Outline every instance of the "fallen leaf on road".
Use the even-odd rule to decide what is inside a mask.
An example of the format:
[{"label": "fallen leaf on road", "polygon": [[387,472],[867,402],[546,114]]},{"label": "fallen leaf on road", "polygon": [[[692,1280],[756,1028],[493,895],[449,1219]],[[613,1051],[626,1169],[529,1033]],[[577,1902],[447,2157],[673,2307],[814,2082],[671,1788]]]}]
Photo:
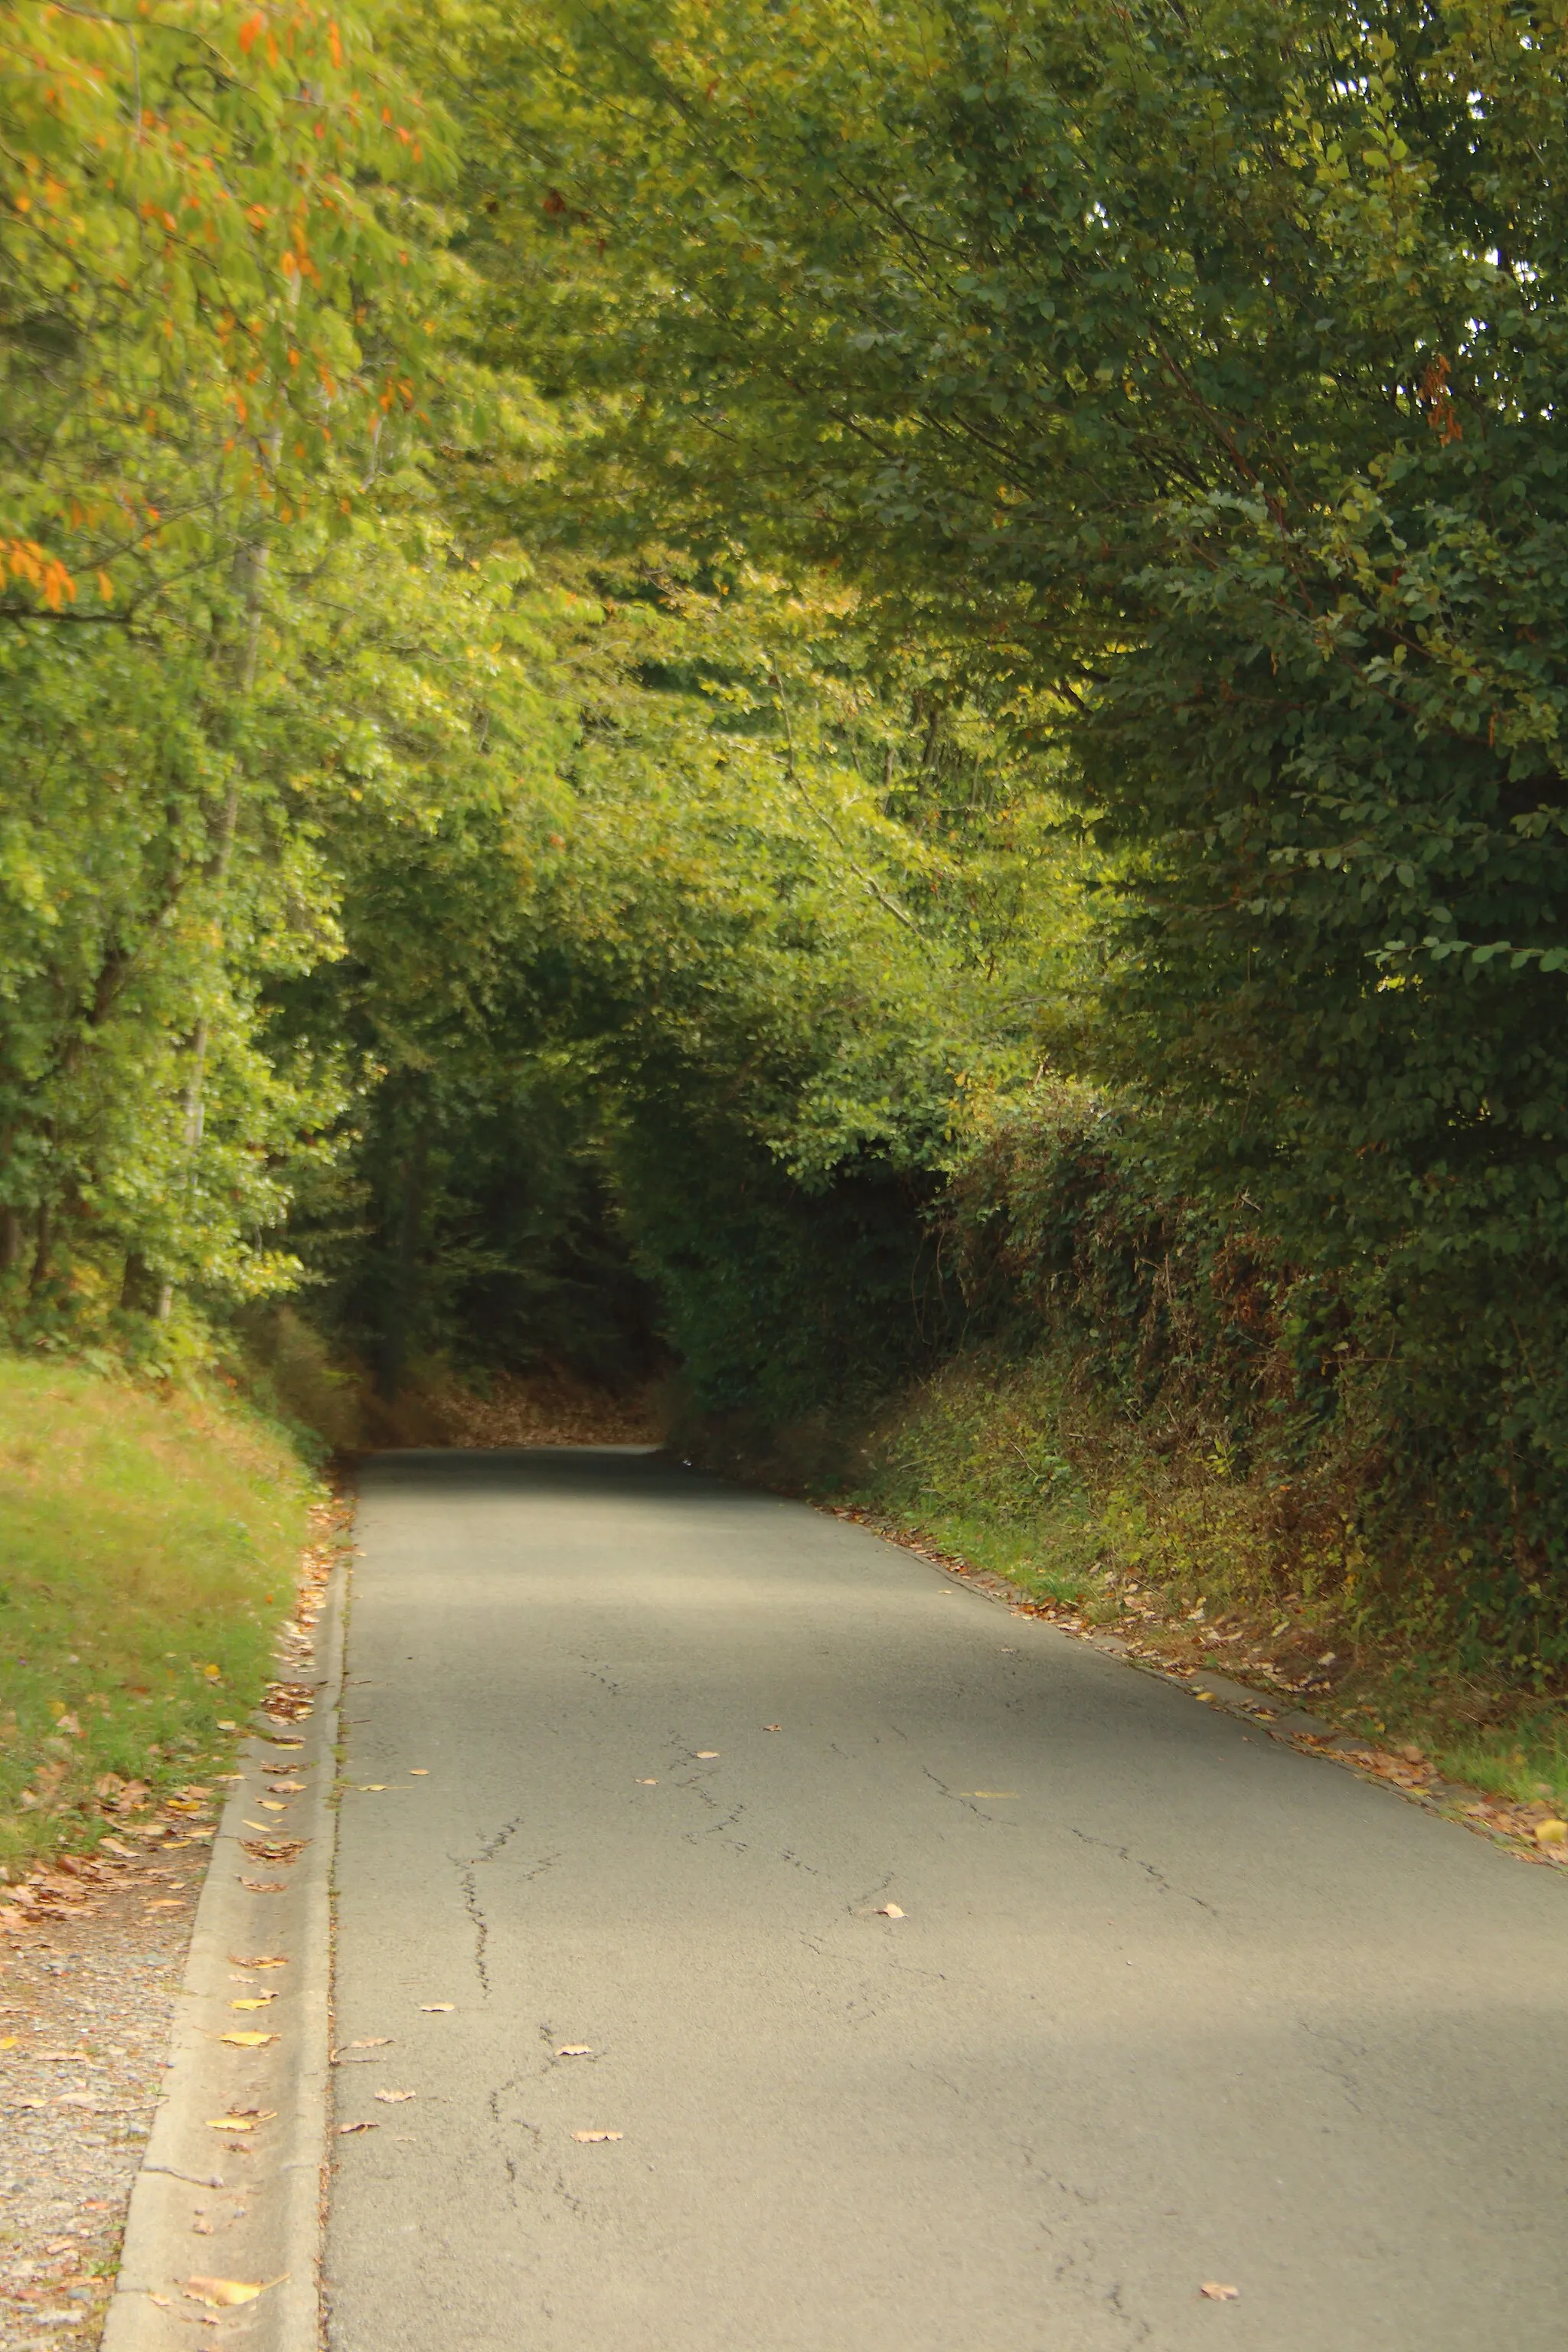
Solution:
[{"label": "fallen leaf on road", "polygon": [[658,1784],[656,1779],[639,1779],[637,1784],[645,1787],[655,1787]]},{"label": "fallen leaf on road", "polygon": [[884,1916],[891,1919],[900,1919],[907,1916],[902,1908],[893,1902],[878,1907],[878,1916]]},{"label": "fallen leaf on road", "polygon": [[409,1768],[410,1777],[429,1777],[428,1768]]},{"label": "fallen leaf on road", "polygon": [[259,1894],[280,1894],[287,1891],[286,1882],[261,1882],[241,1875],[237,1881],[246,1890]]},{"label": "fallen leaf on road", "polygon": [[369,2131],[380,2126],[374,2122],[366,2120],[337,2126],[337,2136],[350,2136]]},{"label": "fallen leaf on road", "polygon": [[303,1792],[307,1785],[297,1780],[282,1780],[268,1783],[269,1790],[276,1795],[289,1795]]},{"label": "fallen leaf on road", "polygon": [[378,2102],[389,2104],[406,2102],[415,2098],[417,2095],[414,2090],[383,2089],[374,2093],[374,2096]]},{"label": "fallen leaf on road", "polygon": [[366,1793],[384,1792],[388,1784],[356,1784],[358,1792]]},{"label": "fallen leaf on road", "polygon": [[572,2137],[575,2142],[589,2144],[620,2141],[624,2137],[621,2131],[599,2129],[580,2129],[573,2132]]},{"label": "fallen leaf on road", "polygon": [[268,1799],[258,1800],[259,1808],[275,1813],[281,1813],[289,1809],[286,1801]]},{"label": "fallen leaf on road", "polygon": [[263,1994],[239,1998],[230,2001],[230,2008],[238,2011],[257,2011],[271,2003],[277,1997],[276,1993],[268,1992]]},{"label": "fallen leaf on road", "polygon": [[775,1723],[763,1726],[764,1731],[769,1732],[780,1732],[783,1725]]},{"label": "fallen leaf on road", "polygon": [[172,2298],[149,2291],[148,2300],[157,2307],[166,2309],[172,2307]]},{"label": "fallen leaf on road", "polygon": [[260,2122],[274,2119],[277,2111],[266,2110],[246,2109],[208,2119],[208,2127],[231,2132],[247,2133],[254,2130]]},{"label": "fallen leaf on road", "polygon": [[1019,1792],[976,1789],[973,1792],[974,1798],[994,1801],[1016,1800]]},{"label": "fallen leaf on road", "polygon": [[269,1733],[267,1737],[267,1743],[276,1748],[289,1749],[301,1749],[304,1744],[303,1739],[282,1737]]},{"label": "fallen leaf on road", "polygon": [[186,2281],[185,2292],[188,2297],[216,2308],[235,2307],[247,2304],[259,2296],[272,2282],[249,2283],[220,2278],[193,2277]]},{"label": "fallen leaf on road", "polygon": [[455,2010],[455,2004],[447,2002],[420,2004],[422,2013],[450,2013]]},{"label": "fallen leaf on road", "polygon": [[1543,1845],[1562,1845],[1568,1842],[1568,1823],[1557,1819],[1549,1819],[1536,1824],[1535,1834],[1538,1843]]},{"label": "fallen leaf on road", "polygon": [[229,1958],[233,1966],[247,1969],[263,1969],[279,1967],[288,1964],[288,1957],[281,1955],[259,1955],[247,1958],[230,1954]]},{"label": "fallen leaf on road", "polygon": [[1203,2297],[1218,2302],[1227,2302],[1239,2299],[1239,2289],[1233,2284],[1209,2282],[1200,2285],[1199,2294]]},{"label": "fallen leaf on road", "polygon": [[277,2033],[258,2031],[231,2031],[219,2037],[222,2042],[234,2046],[249,2049],[260,2048],[277,2041],[280,2038]]},{"label": "fallen leaf on road", "polygon": [[721,1751],[696,1751],[696,1760],[716,1760]]},{"label": "fallen leaf on road", "polygon": [[350,2048],[360,2049],[390,2046],[391,2037],[378,2036],[357,2038],[345,2046]]},{"label": "fallen leaf on road", "polygon": [[561,2045],[556,2050],[555,2054],[558,2058],[572,2057],[594,2054],[590,2045]]}]

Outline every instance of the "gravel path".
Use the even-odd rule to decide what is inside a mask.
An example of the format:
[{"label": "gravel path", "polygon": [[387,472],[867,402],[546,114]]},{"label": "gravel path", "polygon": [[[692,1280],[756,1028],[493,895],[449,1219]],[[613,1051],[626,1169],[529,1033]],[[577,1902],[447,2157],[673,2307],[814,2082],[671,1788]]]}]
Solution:
[{"label": "gravel path", "polygon": [[205,1790],[185,1792],[188,1810],[128,1826],[115,1841],[128,1852],[37,1874],[0,1908],[0,2352],[37,2352],[37,2347],[97,2346],[117,2263],[128,2200],[157,2101],[211,1831],[197,1825],[211,1811]]}]

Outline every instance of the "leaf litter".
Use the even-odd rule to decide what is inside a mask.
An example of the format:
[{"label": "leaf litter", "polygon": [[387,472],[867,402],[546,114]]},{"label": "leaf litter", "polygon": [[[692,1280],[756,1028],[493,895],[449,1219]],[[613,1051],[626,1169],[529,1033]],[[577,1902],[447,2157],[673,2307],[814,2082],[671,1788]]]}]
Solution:
[{"label": "leaf litter", "polygon": [[237,2307],[254,2301],[270,2286],[282,2282],[276,2280],[251,2283],[215,2277],[193,2276],[185,2282],[185,2296],[216,2308]]}]

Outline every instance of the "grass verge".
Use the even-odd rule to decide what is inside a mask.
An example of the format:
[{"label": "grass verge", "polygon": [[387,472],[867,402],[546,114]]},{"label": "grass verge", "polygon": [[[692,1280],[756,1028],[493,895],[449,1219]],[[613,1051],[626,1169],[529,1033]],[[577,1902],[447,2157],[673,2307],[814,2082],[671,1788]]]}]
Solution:
[{"label": "grass verge", "polygon": [[1437,1774],[1518,1810],[1517,1832],[1527,1834],[1531,1815],[1568,1811],[1568,1713],[1562,1702],[1457,1658],[1429,1590],[1391,1600],[1330,1484],[1314,1495],[1289,1491],[1276,1471],[1243,1468],[1193,1426],[1118,1418],[1076,1384],[1071,1365],[1044,1357],[1026,1363],[960,1360],[910,1398],[868,1437],[850,1478],[825,1493],[1016,1585],[1032,1597],[1076,1610],[1087,1623],[1134,1637],[1172,1665],[1221,1672],[1388,1750],[1418,1750]]},{"label": "grass verge", "polygon": [[57,1849],[90,1850],[110,1825],[105,1811],[126,1811],[216,1764],[266,1689],[279,1622],[287,1616],[316,1484],[286,1440],[243,1409],[189,1392],[166,1393],[78,1366],[0,1355],[0,1865],[8,1874]]}]

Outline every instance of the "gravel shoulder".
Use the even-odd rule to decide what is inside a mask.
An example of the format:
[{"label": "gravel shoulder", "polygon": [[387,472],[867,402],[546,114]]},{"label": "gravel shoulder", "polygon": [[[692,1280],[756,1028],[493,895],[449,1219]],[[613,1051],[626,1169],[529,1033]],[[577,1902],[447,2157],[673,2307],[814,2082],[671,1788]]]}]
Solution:
[{"label": "gravel shoulder", "polygon": [[[321,2143],[325,2118],[329,1875],[333,1821],[332,1759],[342,1580],[329,1546],[306,1551],[295,1613],[283,1632],[278,1676],[233,1771],[174,1791],[153,1814],[144,1790],[119,1797],[114,1832],[92,1857],[63,1856],[0,1891],[0,2352],[188,2342],[191,2324],[215,2325],[213,2290],[239,2278],[267,2282],[264,2325],[274,2341],[314,2345]],[[256,2312],[237,2307],[231,2315],[253,2339]],[[332,1702],[317,1712],[323,1675]]]},{"label": "gravel shoulder", "polygon": [[172,2026],[213,1832],[186,1817],[164,1816],[158,1834],[141,1837],[147,1859],[109,1857],[37,1880],[30,1917],[17,1903],[0,1906],[6,1928],[0,1946],[0,2113],[5,2135],[0,2173],[0,2352],[30,2352],[44,2345],[97,2346],[116,2269],[127,2206],[158,2104]]}]

